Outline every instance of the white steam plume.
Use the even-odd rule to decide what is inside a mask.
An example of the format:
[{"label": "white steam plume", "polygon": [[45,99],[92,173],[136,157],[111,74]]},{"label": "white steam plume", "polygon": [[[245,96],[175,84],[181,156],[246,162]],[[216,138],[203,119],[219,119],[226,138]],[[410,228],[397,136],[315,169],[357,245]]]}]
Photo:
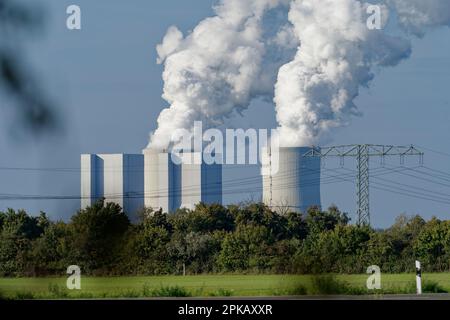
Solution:
[{"label": "white steam plume", "polygon": [[[301,44],[294,60],[281,67],[275,89],[275,101],[281,141],[284,146],[308,145],[318,143],[334,127],[345,125],[352,114],[360,114],[353,101],[359,94],[360,87],[368,86],[374,76],[373,69],[377,66],[396,66],[401,60],[410,57],[411,49],[409,40],[390,36],[384,30],[369,30],[366,23],[368,17],[366,9],[368,4],[358,0],[293,0],[289,14],[289,19]],[[423,35],[427,28],[450,24],[450,0],[386,0],[386,5],[382,5],[383,16],[388,17],[389,6],[396,9],[398,21],[405,30],[417,36]]]},{"label": "white steam plume", "polygon": [[[151,136],[149,148],[163,149],[169,146],[171,136],[175,129],[191,129],[195,121],[203,121],[205,127],[219,125],[234,112],[240,112],[249,106],[252,99],[259,96],[273,98],[273,87],[279,67],[291,59],[298,44],[290,29],[286,27],[289,0],[222,0],[215,9],[216,16],[205,19],[198,24],[190,34],[185,37],[176,27],[170,27],[162,43],[157,47],[158,63],[164,63],[165,68],[163,73],[164,87],[163,98],[170,104],[169,108],[163,110],[159,116],[157,129]],[[270,26],[265,28],[265,19]],[[275,13],[267,17],[269,11]]]},{"label": "white steam plume", "polygon": [[398,15],[398,19],[401,26],[407,31],[417,36],[422,37],[428,29],[443,26],[450,26],[450,1],[446,0],[386,0],[387,4],[395,9]]},{"label": "white steam plume", "polygon": [[252,99],[259,97],[274,99],[282,144],[286,146],[298,146],[319,143],[332,128],[348,124],[350,116],[361,114],[354,102],[361,87],[367,87],[374,77],[374,70],[380,67],[394,66],[411,55],[410,35],[421,37],[431,28],[450,25],[450,0],[379,0],[378,5],[382,8],[383,28],[390,14],[405,33],[402,37],[389,35],[386,30],[370,30],[367,26],[367,3],[362,0],[221,0],[215,11],[216,15],[200,22],[186,37],[175,27],[171,27],[158,48],[158,63],[164,63],[164,98],[171,106],[162,111],[158,119],[158,129],[152,134],[149,147],[160,149],[169,147],[171,136],[175,129],[191,129],[195,121],[203,121],[205,127],[220,125],[235,112],[240,112],[249,106]]}]

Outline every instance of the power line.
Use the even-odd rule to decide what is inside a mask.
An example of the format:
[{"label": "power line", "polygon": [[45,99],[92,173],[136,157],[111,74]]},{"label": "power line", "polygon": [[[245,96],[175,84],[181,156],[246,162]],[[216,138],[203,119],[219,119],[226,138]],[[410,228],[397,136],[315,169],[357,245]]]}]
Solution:
[{"label": "power line", "polygon": [[[411,168],[402,166],[398,167],[387,166],[387,169],[385,166],[372,169],[370,178],[376,180],[371,183],[374,189],[417,199],[448,205],[450,204],[449,194],[442,192],[425,188],[422,186],[414,186],[389,179],[379,177],[389,174],[396,173],[423,181],[447,187],[450,187],[450,184],[446,184],[435,180],[442,180],[446,181],[450,174],[446,172],[428,167],[420,166]],[[325,178],[305,179],[301,185],[305,187],[311,186],[341,183],[345,182],[354,184],[354,179],[357,175],[357,171],[344,168],[331,168],[316,170],[306,168],[313,173],[303,175],[306,177],[313,175],[320,171]],[[261,175],[242,178],[225,180],[222,184],[223,190],[222,195],[258,192],[262,190],[262,186],[257,186],[249,188],[243,185],[251,185],[260,184],[261,180]],[[88,198],[76,195],[66,195],[60,196],[46,195],[0,194],[0,200],[78,200]],[[158,192],[154,193],[136,192],[137,193],[104,195],[108,199],[127,199],[153,197],[159,197]],[[182,189],[185,195],[190,196],[199,194],[195,189],[201,185],[193,185]],[[287,183],[277,186],[281,189],[299,187],[294,183]],[[212,191],[203,193],[204,195],[219,194],[219,192]],[[347,170],[345,174],[341,173],[340,170]],[[424,172],[419,169],[430,171],[431,172]],[[305,168],[300,168],[299,170],[304,170]],[[62,168],[53,168],[57,170]],[[412,173],[403,172],[408,171]]]},{"label": "power line", "polygon": [[[389,183],[395,185],[398,190],[402,190],[409,193],[415,197],[421,197],[425,196],[429,198],[443,203],[450,204],[450,194],[447,194],[432,190],[427,189],[398,182],[384,178],[376,177],[371,176],[373,179]],[[373,182],[375,185],[393,188],[393,187],[384,183],[378,182]],[[437,197],[436,194],[440,194],[446,198]],[[345,168],[343,169],[347,170],[352,171],[352,170]],[[424,192],[429,194],[427,195],[422,193]],[[423,190],[420,192],[415,190]],[[408,188],[406,189],[402,187]]]},{"label": "power line", "polygon": [[[328,168],[328,169],[315,170],[308,168],[297,169],[299,170],[306,169],[312,173],[308,174],[304,174],[304,177],[315,175],[320,171],[329,178],[308,179],[304,180],[302,184],[303,187],[314,186],[320,184],[328,184],[340,182],[349,182],[354,183],[351,179],[355,178],[356,174],[343,174],[336,171],[337,169]],[[253,177],[226,180],[231,183],[224,183],[223,186],[224,194],[239,193],[243,191],[259,191],[263,188],[260,187],[249,189],[248,188],[240,190],[227,190],[228,188],[245,184],[256,184],[261,182],[261,176],[255,176]],[[68,199],[70,200],[74,199],[91,198],[89,197],[81,197],[77,195],[59,196],[26,195],[16,194],[3,194],[1,199],[18,200],[16,199],[34,200],[39,199],[52,200]],[[159,195],[161,191],[141,193],[135,192],[127,194],[109,194],[105,195],[105,198],[125,198],[148,197],[162,197]],[[192,193],[201,185],[197,184],[182,188],[179,192],[183,191],[186,195],[201,195],[198,193]],[[372,171],[378,174],[374,174],[371,176],[382,176],[391,173],[392,171],[385,168],[377,168]],[[279,186],[284,189],[296,187],[296,183],[289,183]],[[410,169],[401,167],[397,172],[408,169]],[[324,173],[330,171],[339,174],[330,174]],[[202,194],[218,194],[206,192]],[[186,193],[186,192],[193,191],[190,193]]]},{"label": "power line", "polygon": [[305,157],[317,157],[321,158],[332,157],[339,157],[343,162],[343,158],[352,157],[357,159],[357,217],[357,225],[370,225],[370,208],[369,204],[370,200],[369,189],[369,168],[370,158],[376,156],[381,158],[384,163],[384,157],[393,156],[399,156],[402,165],[406,156],[419,156],[422,163],[423,159],[423,152],[422,152],[412,145],[408,146],[379,145],[367,144],[356,144],[354,145],[346,145],[326,147],[314,147],[302,156]]},{"label": "power line", "polygon": [[448,157],[450,157],[450,153],[444,152],[445,151],[440,151],[436,150],[421,146],[417,146],[420,148],[427,151],[437,154]]},{"label": "power line", "polygon": [[436,178],[436,176],[432,174],[428,174],[420,171],[409,168],[407,168],[407,171],[412,171],[412,172],[421,174],[427,176],[427,178],[423,177],[420,177],[416,175],[403,172],[400,173],[400,174],[420,180],[446,187],[450,188],[450,184],[447,184],[436,181],[431,180],[430,178]]}]

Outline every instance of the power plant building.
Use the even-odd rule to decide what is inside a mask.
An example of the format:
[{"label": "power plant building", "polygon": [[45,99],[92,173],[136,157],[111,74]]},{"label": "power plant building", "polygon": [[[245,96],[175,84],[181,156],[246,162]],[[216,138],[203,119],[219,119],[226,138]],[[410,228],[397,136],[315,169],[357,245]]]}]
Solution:
[{"label": "power plant building", "polygon": [[165,212],[172,212],[179,208],[184,208],[193,209],[195,205],[201,202],[212,204],[213,203],[222,204],[222,166],[219,164],[214,164],[208,165],[203,161],[201,153],[190,152],[182,154],[181,157],[165,152],[159,152],[148,149],[144,150],[145,162],[145,206],[156,210],[161,209]]},{"label": "power plant building", "polygon": [[127,214],[131,215],[144,207],[144,156],[141,154],[83,154],[81,157],[81,207],[82,209],[92,205],[96,201],[101,198],[105,198],[105,202],[113,202],[119,204]]},{"label": "power plant building", "polygon": [[105,198],[105,201],[119,204],[128,215],[132,217],[141,209],[146,207],[170,213],[180,208],[192,209],[197,204],[201,202],[210,204],[217,203],[222,204],[222,165],[218,164],[207,165],[203,160],[201,153],[183,153],[183,159],[191,159],[197,161],[183,161],[170,153],[145,149],[142,154],[81,154],[81,208],[83,209],[94,204],[99,198]]},{"label": "power plant building", "polygon": [[170,153],[164,152],[159,152],[149,149],[143,150],[145,161],[144,159],[145,167],[144,177],[145,207],[157,210],[161,209],[165,212],[172,212],[181,207],[181,165],[177,164],[173,161]]},{"label": "power plant building", "polygon": [[192,209],[195,205],[200,202],[211,204],[213,203],[222,204],[222,164],[206,164],[203,159],[201,152],[193,152],[182,155],[188,159],[188,163],[183,163],[182,168],[182,192],[181,207]]},{"label": "power plant building", "polygon": [[307,147],[295,147],[293,148],[280,148],[278,152],[272,152],[266,148],[263,152],[263,166],[262,170],[263,182],[263,202],[274,210],[278,212],[292,211],[305,213],[310,206],[321,206],[320,183],[320,158],[314,157],[303,157],[311,149]]},{"label": "power plant building", "polygon": [[[134,216],[136,212],[145,207],[163,211],[169,213],[181,208],[193,209],[195,205],[201,202],[209,204],[222,204],[222,164],[205,164],[201,152],[194,152],[184,153],[177,157],[170,153],[145,149],[142,154],[81,154],[81,208],[85,208],[101,198],[119,204],[129,216]],[[306,147],[280,148],[278,152],[263,150],[262,160],[263,164],[262,168],[263,202],[274,210],[280,212],[290,211],[305,212],[312,206],[321,206],[320,181],[320,158],[303,156],[312,149]]]}]

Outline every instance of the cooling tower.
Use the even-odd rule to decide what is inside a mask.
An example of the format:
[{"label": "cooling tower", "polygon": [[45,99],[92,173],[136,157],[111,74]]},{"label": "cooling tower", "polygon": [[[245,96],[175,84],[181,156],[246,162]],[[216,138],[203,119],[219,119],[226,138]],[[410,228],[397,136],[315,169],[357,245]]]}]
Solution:
[{"label": "cooling tower", "polygon": [[263,149],[263,168],[262,172],[263,178],[263,202],[277,212],[285,212],[289,210],[304,213],[310,206],[321,206],[320,193],[320,158],[316,157],[303,157],[312,148],[304,147],[296,147],[294,148],[280,148],[278,152],[271,152]]}]

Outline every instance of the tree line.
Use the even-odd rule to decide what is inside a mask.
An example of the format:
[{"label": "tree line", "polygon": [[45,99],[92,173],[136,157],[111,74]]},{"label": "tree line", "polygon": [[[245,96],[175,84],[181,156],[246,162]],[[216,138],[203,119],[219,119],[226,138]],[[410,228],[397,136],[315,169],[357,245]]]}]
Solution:
[{"label": "tree line", "polygon": [[184,267],[187,274],[218,273],[279,273],[300,274],[323,273],[364,273],[369,265],[379,265],[383,273],[414,272],[414,260],[420,260],[425,271],[450,271],[450,220],[442,221],[436,218],[426,221],[418,215],[410,217],[402,215],[397,218],[395,224],[384,230],[377,230],[366,226],[360,227],[350,224],[350,219],[335,206],[323,211],[313,206],[304,214],[293,212],[277,213],[261,203],[228,206],[199,204],[192,210],[182,209],[170,214],[145,208],[140,212],[138,222],[132,223],[119,205],[100,200],[92,206],[77,212],[69,222],[51,221],[44,212],[37,216],[30,216],[24,210],[0,212],[0,276],[30,276],[63,275],[69,265],[79,265],[84,275],[153,275],[180,274]]}]

